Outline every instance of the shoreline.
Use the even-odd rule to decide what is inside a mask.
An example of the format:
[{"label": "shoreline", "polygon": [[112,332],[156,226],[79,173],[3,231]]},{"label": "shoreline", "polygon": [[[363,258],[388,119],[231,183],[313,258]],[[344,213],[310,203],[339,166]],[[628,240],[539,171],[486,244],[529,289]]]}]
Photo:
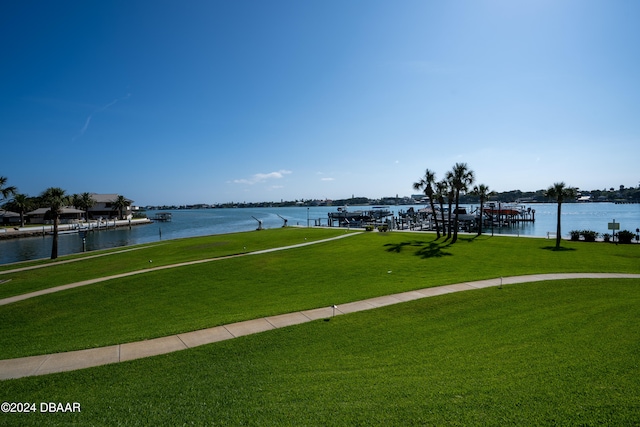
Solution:
[{"label": "shoreline", "polygon": [[[59,224],[58,228],[59,232],[70,233],[78,233],[82,231],[93,232],[125,227],[149,224],[154,222],[147,218],[136,218],[138,219],[105,221],[101,222],[95,221],[90,221],[89,223]],[[43,224],[38,226],[4,228],[0,228],[0,240],[6,240],[27,237],[37,237],[49,235],[53,233],[53,224]]]},{"label": "shoreline", "polygon": [[[132,220],[132,224],[149,224],[151,219],[152,226],[127,228],[128,220],[116,221],[115,229],[113,220],[109,221],[108,230],[115,233],[83,233],[67,229],[79,226],[65,223],[61,228],[59,255],[172,239],[256,230],[256,220],[266,229],[282,227],[284,219],[289,226],[325,227],[328,213],[333,212],[334,207],[313,209],[293,207],[288,208],[230,209],[206,209],[171,211],[173,218],[170,222],[153,221],[153,212],[148,219]],[[573,204],[563,209],[563,240],[569,240],[569,230],[594,230],[600,233],[606,233],[607,224],[615,218],[621,229],[636,230],[640,220],[638,205],[614,205],[609,203]],[[50,250],[44,242],[49,240],[45,232],[51,231],[51,224],[33,226],[17,231],[12,230],[15,225],[0,229],[0,265],[39,258],[47,258]],[[536,205],[536,221],[515,227],[495,227],[495,235],[526,237],[555,238],[557,207],[553,204]],[[491,234],[493,230],[485,228],[482,234]],[[351,206],[352,211],[361,208],[357,206]],[[83,246],[83,237],[86,237],[86,246]],[[104,230],[104,222],[99,231]]]}]

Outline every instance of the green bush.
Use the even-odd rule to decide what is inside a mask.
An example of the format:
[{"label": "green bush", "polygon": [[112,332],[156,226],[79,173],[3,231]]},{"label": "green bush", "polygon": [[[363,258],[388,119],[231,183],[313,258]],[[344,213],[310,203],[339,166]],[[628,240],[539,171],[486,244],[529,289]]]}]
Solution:
[{"label": "green bush", "polygon": [[573,230],[569,232],[570,236],[570,240],[573,241],[578,241],[580,237],[581,233],[581,231],[577,230]]},{"label": "green bush", "polygon": [[631,243],[635,235],[633,232],[627,230],[623,230],[618,233],[618,239],[619,243],[622,243],[627,244]]},{"label": "green bush", "polygon": [[372,231],[374,230],[374,226],[372,225],[365,225],[365,231]]},{"label": "green bush", "polygon": [[600,235],[598,232],[590,230],[583,230],[579,233],[584,239],[585,241],[590,242],[594,242],[599,235]]}]

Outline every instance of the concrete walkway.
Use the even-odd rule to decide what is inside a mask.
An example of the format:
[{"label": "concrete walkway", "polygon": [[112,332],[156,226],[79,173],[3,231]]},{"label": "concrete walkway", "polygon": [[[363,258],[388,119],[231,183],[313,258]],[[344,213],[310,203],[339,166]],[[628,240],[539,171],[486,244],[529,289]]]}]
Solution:
[{"label": "concrete walkway", "polygon": [[[150,244],[143,246],[139,246],[131,248],[126,248],[121,250],[109,252],[100,253],[77,258],[65,259],[59,258],[54,262],[13,268],[9,270],[4,270],[0,271],[0,275],[43,268],[82,261],[89,259],[103,257],[118,254],[125,252],[135,251],[143,249],[153,248],[157,246],[165,244],[166,243],[158,243],[154,244]],[[37,259],[12,263],[9,265],[18,265],[35,261],[41,261],[46,259]],[[62,257],[73,255],[78,255],[76,254],[71,254],[65,255]]]},{"label": "concrete walkway", "polygon": [[142,341],[122,344],[99,348],[4,360],[0,360],[0,380],[33,376],[69,371],[138,359],[146,357],[164,354],[274,329],[339,315],[372,309],[398,303],[455,292],[514,284],[550,280],[572,279],[640,278],[640,274],[596,273],[567,273],[563,274],[547,274],[507,277],[447,285],[406,292],[343,304],[337,307],[326,307],[251,320],[175,335]]},{"label": "concrete walkway", "polygon": [[[86,229],[92,231],[99,231],[117,228],[140,225],[149,224],[154,222],[147,218],[136,218],[134,219],[117,220],[113,219],[101,221],[91,219],[88,223],[83,220],[77,223],[65,224],[59,223],[58,228],[59,232],[70,231],[74,231],[87,228]],[[40,236],[49,233],[53,233],[53,224],[44,224],[34,225],[36,224],[25,227],[0,228],[0,239],[5,238],[13,238],[35,236]]]},{"label": "concrete walkway", "polygon": [[[120,278],[168,269],[223,260],[243,256],[256,255],[312,245],[340,239],[360,234],[362,233],[350,233],[325,239],[317,240],[286,246],[266,249],[232,255],[189,261],[173,264],[163,265],[156,267],[142,269],[119,274],[91,279],[44,289],[28,293],[0,299],[0,306],[43,295],[83,286]],[[143,247],[130,249],[104,254],[102,254],[59,262],[19,268],[0,272],[0,275],[28,270],[36,268],[44,268],[70,262],[74,262],[91,258],[109,255],[134,250],[144,249],[151,246],[145,246]]]}]

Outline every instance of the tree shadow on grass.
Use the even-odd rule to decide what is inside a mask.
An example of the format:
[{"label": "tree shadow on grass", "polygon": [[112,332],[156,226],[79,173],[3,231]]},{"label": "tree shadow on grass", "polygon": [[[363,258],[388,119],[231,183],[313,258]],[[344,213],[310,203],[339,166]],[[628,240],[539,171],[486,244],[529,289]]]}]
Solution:
[{"label": "tree shadow on grass", "polygon": [[383,246],[387,247],[387,252],[390,252],[401,253],[405,247],[410,246],[421,246],[426,242],[420,241],[414,241],[412,242],[388,243]]},{"label": "tree shadow on grass", "polygon": [[[431,242],[426,246],[418,250],[415,255],[420,257],[424,259],[429,258],[449,256],[453,255],[449,252],[447,252],[442,250],[442,246],[435,242]],[[445,247],[449,246],[448,243]]]},{"label": "tree shadow on grass", "polygon": [[450,243],[446,244],[441,244],[436,242],[414,241],[405,241],[407,242],[394,243],[390,243],[383,245],[387,248],[387,252],[401,253],[405,247],[413,246],[414,247],[420,247],[414,254],[424,259],[426,258],[430,258],[446,256],[451,256],[451,253],[443,251],[442,248],[450,245]]},{"label": "tree shadow on grass", "polygon": [[571,248],[561,247],[557,248],[554,246],[545,246],[540,249],[556,252],[574,251],[576,250],[575,248]]}]

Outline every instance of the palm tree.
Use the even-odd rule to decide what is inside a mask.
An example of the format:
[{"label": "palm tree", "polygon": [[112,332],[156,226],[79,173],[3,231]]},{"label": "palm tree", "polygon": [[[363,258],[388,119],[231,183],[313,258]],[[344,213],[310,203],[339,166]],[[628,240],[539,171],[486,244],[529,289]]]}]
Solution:
[{"label": "palm tree", "polygon": [[46,204],[50,208],[49,213],[53,218],[54,224],[51,259],[57,259],[58,255],[58,224],[61,211],[64,206],[70,203],[69,197],[65,194],[65,190],[57,187],[50,187],[41,194],[42,202]]},{"label": "palm tree", "polygon": [[438,222],[437,215],[435,210],[434,197],[434,191],[433,186],[435,182],[435,172],[428,169],[426,169],[424,177],[417,182],[412,185],[415,190],[422,190],[429,200],[430,205],[433,217],[434,217],[437,234],[437,239],[441,238],[440,231],[438,226]]},{"label": "palm tree", "polygon": [[16,193],[17,189],[15,186],[10,186],[6,187],[7,178],[3,176],[0,176],[0,193],[1,197],[0,200],[3,200],[8,198]]},{"label": "palm tree", "polygon": [[453,205],[455,198],[455,190],[453,186],[451,181],[447,181],[447,191],[446,196],[447,194],[448,212],[448,221],[449,225],[448,230],[447,239],[452,239],[453,223],[452,219],[453,209]]},{"label": "palm tree", "polygon": [[453,171],[448,171],[445,176],[446,190],[446,195],[448,203],[448,220],[447,239],[452,238],[452,234],[453,226],[452,217],[453,211],[452,207],[455,200],[455,188],[453,184]]},{"label": "palm tree", "polygon": [[435,196],[439,202],[441,215],[441,222],[442,226],[443,234],[446,233],[446,229],[444,203],[444,199],[447,194],[448,190],[448,185],[445,179],[436,183],[436,189]]},{"label": "palm tree", "polygon": [[452,170],[452,185],[455,191],[455,217],[453,230],[454,234],[451,244],[457,242],[458,233],[459,211],[459,200],[461,192],[466,192],[474,181],[474,172],[470,169],[466,163],[456,163]]},{"label": "palm tree", "polygon": [[475,185],[472,191],[472,194],[479,197],[480,201],[479,221],[478,226],[478,236],[482,234],[483,216],[484,208],[484,204],[485,200],[489,197],[491,193],[488,186],[484,185],[485,184]]},{"label": "palm tree", "polygon": [[123,196],[122,195],[118,195],[116,199],[112,201],[112,205],[113,209],[114,210],[118,211],[120,219],[123,219],[123,211],[126,207],[130,205],[130,201]]},{"label": "palm tree", "polygon": [[24,194],[15,194],[12,201],[10,205],[12,210],[18,211],[20,215],[20,219],[21,227],[24,227],[25,225],[24,213],[31,209],[32,204],[32,200],[28,196]]},{"label": "palm tree", "polygon": [[561,235],[561,206],[563,201],[572,199],[576,198],[577,189],[572,187],[567,187],[564,182],[557,182],[547,189],[545,195],[549,198],[556,200],[558,205],[557,210],[557,219],[556,240],[556,244],[555,248],[558,249],[560,248]]},{"label": "palm tree", "polygon": [[93,197],[91,193],[85,192],[79,195],[74,195],[74,197],[78,196],[77,197],[74,202],[74,204],[76,207],[85,211],[85,220],[88,224],[88,211],[96,204],[96,200]]}]

